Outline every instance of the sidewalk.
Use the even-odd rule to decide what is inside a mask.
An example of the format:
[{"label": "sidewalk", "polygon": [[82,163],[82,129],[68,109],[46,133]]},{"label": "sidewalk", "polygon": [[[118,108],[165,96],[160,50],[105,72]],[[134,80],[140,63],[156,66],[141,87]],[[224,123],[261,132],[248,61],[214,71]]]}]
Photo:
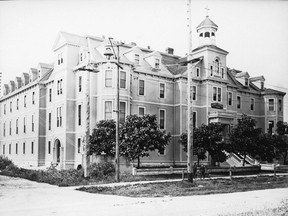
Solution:
[{"label": "sidewalk", "polygon": [[[103,184],[95,184],[79,186],[71,186],[66,188],[71,189],[75,189],[73,190],[83,187],[87,188],[90,187],[110,187],[123,186],[132,185],[143,184],[156,183],[171,182],[175,182],[182,181],[182,179],[166,179],[164,180],[158,180],[144,181],[126,182],[119,182]],[[269,176],[274,176],[274,174],[273,173],[269,174],[249,175],[236,175],[231,177],[234,178],[246,178],[250,177]],[[205,178],[206,180],[213,179],[230,179],[230,176],[218,176],[216,177],[211,177]],[[276,176],[288,176],[288,173],[277,173]],[[198,178],[196,179],[193,180],[195,181],[202,181]]]}]

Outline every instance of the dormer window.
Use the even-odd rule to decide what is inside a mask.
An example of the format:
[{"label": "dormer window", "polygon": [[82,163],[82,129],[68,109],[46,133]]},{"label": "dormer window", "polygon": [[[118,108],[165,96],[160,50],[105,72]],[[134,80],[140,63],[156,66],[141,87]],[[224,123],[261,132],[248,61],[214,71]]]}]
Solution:
[{"label": "dormer window", "polygon": [[160,60],[159,59],[155,59],[155,68],[158,69],[160,68]]},{"label": "dormer window", "polygon": [[209,32],[205,32],[205,37],[211,38],[210,37],[210,33]]},{"label": "dormer window", "polygon": [[249,80],[246,76],[245,79],[245,86],[249,86]]},{"label": "dormer window", "polygon": [[140,56],[137,54],[136,53],[134,57],[135,59],[134,60],[135,64],[139,64],[140,62]]},{"label": "dormer window", "polygon": [[62,64],[63,62],[63,55],[64,54],[60,53],[58,55],[58,65]]}]

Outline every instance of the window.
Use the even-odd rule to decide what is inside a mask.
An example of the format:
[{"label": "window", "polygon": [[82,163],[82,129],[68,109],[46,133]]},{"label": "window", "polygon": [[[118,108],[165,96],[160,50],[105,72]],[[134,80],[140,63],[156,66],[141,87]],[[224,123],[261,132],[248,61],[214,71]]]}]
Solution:
[{"label": "window", "polygon": [[210,37],[210,33],[209,32],[205,32],[204,37],[208,37],[209,38]]},{"label": "window", "polygon": [[80,53],[80,62],[82,62],[83,58],[83,53]]},{"label": "window", "polygon": [[12,101],[10,101],[10,112],[12,112]]},{"label": "window", "polygon": [[78,124],[80,127],[81,123],[81,105],[78,105]]},{"label": "window", "polygon": [[62,64],[63,62],[63,55],[64,54],[60,53],[58,55],[58,65]]},{"label": "window", "polygon": [[199,77],[200,77],[200,68],[198,66],[196,69],[196,76]]},{"label": "window", "polygon": [[221,78],[224,79],[224,74],[225,76],[224,69],[224,68],[221,68]]},{"label": "window", "polygon": [[5,155],[5,145],[3,145],[3,155]]},{"label": "window", "polygon": [[18,134],[18,119],[16,119],[16,134]]},{"label": "window", "polygon": [[218,76],[220,72],[220,63],[218,59],[216,59],[215,62],[215,70],[217,74]]},{"label": "window", "polygon": [[11,144],[9,144],[9,154],[11,154]]},{"label": "window", "polygon": [[26,107],[26,94],[24,97],[24,107]]},{"label": "window", "polygon": [[165,154],[165,147],[163,147],[163,149],[158,150],[158,154],[164,156]]},{"label": "window", "polygon": [[32,95],[32,104],[35,104],[35,92],[33,92]]},{"label": "window", "polygon": [[6,104],[4,104],[4,116],[6,113]]},{"label": "window", "polygon": [[255,101],[252,97],[251,99],[250,110],[253,111],[254,109],[255,104],[254,106],[255,102]]},{"label": "window", "polygon": [[274,121],[269,121],[268,124],[268,133],[272,134],[274,126]]},{"label": "window", "polygon": [[78,138],[77,141],[77,153],[80,153],[81,145],[81,138]]},{"label": "window", "polygon": [[10,120],[9,125],[9,135],[13,134],[12,133],[12,130],[11,125],[12,125]]},{"label": "window", "polygon": [[237,96],[237,109],[240,109],[241,107],[241,97],[239,96]]},{"label": "window", "polygon": [[17,98],[16,105],[16,109],[19,110],[19,98]]},{"label": "window", "polygon": [[264,82],[262,80],[260,86],[261,84],[261,90],[265,89],[264,88]]},{"label": "window", "polygon": [[160,68],[160,60],[159,59],[155,59],[155,68],[158,69]]},{"label": "window", "polygon": [[34,130],[34,116],[32,114],[32,133]]},{"label": "window", "polygon": [[48,141],[48,154],[51,154],[51,141]]},{"label": "window", "polygon": [[105,87],[112,87],[112,70],[106,70],[105,73]]},{"label": "window", "polygon": [[160,83],[160,98],[164,98],[165,96],[165,84],[164,83]]},{"label": "window", "polygon": [[192,100],[196,100],[197,89],[196,86],[192,86]]},{"label": "window", "polygon": [[216,101],[217,99],[217,88],[215,87],[213,87],[213,101]]},{"label": "window", "polygon": [[124,123],[125,122],[126,110],[126,103],[124,102],[120,102],[120,112],[119,121],[120,123]]},{"label": "window", "polygon": [[144,89],[145,85],[144,80],[139,80],[139,95],[144,95]]},{"label": "window", "polygon": [[218,102],[221,102],[222,98],[222,89],[220,88],[218,88],[218,96],[217,94],[218,98]]},{"label": "window", "polygon": [[280,98],[278,101],[278,108],[279,112],[282,112],[282,100]]},{"label": "window", "polygon": [[26,118],[24,116],[23,123],[23,132],[26,133]]},{"label": "window", "polygon": [[232,92],[228,92],[228,105],[231,106],[232,106],[232,96],[233,98]]},{"label": "window", "polygon": [[210,69],[210,76],[213,76],[213,66],[211,64]]},{"label": "window", "polygon": [[160,129],[165,129],[165,110],[160,110]]},{"label": "window", "polygon": [[50,112],[48,115],[48,130],[51,130],[51,117],[52,117]]},{"label": "window", "polygon": [[122,71],[120,71],[120,88],[126,88],[126,72]]},{"label": "window", "polygon": [[34,154],[34,142],[31,142],[31,154]]},{"label": "window", "polygon": [[25,154],[25,141],[23,144],[23,154]]},{"label": "window", "polygon": [[196,119],[197,121],[196,117],[197,115],[196,114],[198,113],[194,112],[193,113],[193,128],[197,127],[196,126]]},{"label": "window", "polygon": [[105,117],[104,115],[105,120],[112,119],[112,101],[105,101]]},{"label": "window", "polygon": [[81,92],[82,90],[82,76],[79,76],[78,85],[78,91]]},{"label": "window", "polygon": [[3,127],[3,136],[5,136],[6,131],[5,124],[4,122]]},{"label": "window", "polygon": [[52,88],[50,88],[49,91],[49,102],[53,101],[52,100]]},{"label": "window", "polygon": [[249,84],[249,79],[246,77],[244,78],[245,82],[245,86],[248,86]]},{"label": "window", "polygon": [[18,154],[18,143],[16,143],[15,149],[15,153]]},{"label": "window", "polygon": [[140,56],[137,54],[136,53],[134,57],[136,58],[134,60],[135,64],[139,64],[140,62]]},{"label": "window", "polygon": [[143,107],[139,107],[138,110],[138,115],[141,117],[143,117],[145,113],[145,108]]},{"label": "window", "polygon": [[274,99],[269,99],[268,102],[268,110],[270,111],[274,111]]},{"label": "window", "polygon": [[62,107],[58,107],[57,110],[57,127],[61,127],[62,125]]},{"label": "window", "polygon": [[63,93],[62,89],[63,79],[61,79],[57,81],[57,94],[59,95]]}]

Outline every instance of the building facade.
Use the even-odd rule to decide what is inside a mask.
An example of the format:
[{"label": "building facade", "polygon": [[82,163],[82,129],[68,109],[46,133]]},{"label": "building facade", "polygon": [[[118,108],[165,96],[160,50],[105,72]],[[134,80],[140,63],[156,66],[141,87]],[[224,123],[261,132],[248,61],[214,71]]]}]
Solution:
[{"label": "building facade", "polygon": [[[163,152],[152,152],[150,156],[141,160],[144,163],[169,164],[178,164],[186,162],[186,155],[179,141],[180,135],[187,130],[187,66],[185,66],[186,57],[176,56],[172,48],[167,48],[166,52],[161,52],[145,48],[138,47],[135,43],[126,44],[118,43],[119,53],[113,53],[108,39],[91,36],[84,37],[64,32],[59,32],[53,47],[55,59],[53,64],[38,63],[37,68],[31,68],[29,72],[4,85],[4,93],[0,100],[0,153],[10,158],[19,166],[48,166],[52,163],[57,163],[63,169],[77,167],[82,161],[86,130],[92,131],[98,121],[115,118],[117,85],[116,75],[117,67],[115,55],[119,55],[119,59],[121,68],[119,72],[120,101],[119,105],[120,115],[120,122],[124,122],[126,116],[132,114],[142,115],[147,114],[156,114],[160,128],[172,134],[172,140]],[[285,93],[271,89],[265,88],[265,80],[264,76],[250,77],[248,73],[226,67],[226,58],[228,52],[216,46],[216,36],[218,27],[208,16],[197,26],[197,32],[199,39],[199,46],[191,52],[194,59],[191,90],[193,99],[193,108],[194,126],[198,126],[212,122],[220,122],[226,125],[225,129],[226,133],[237,123],[237,119],[244,113],[256,119],[257,125],[265,131],[274,131],[278,121],[283,121],[283,98]]]}]

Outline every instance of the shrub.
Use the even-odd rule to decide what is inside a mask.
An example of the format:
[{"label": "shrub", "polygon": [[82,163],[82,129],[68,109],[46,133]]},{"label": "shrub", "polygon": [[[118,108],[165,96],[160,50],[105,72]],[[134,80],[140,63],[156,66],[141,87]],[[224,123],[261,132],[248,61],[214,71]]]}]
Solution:
[{"label": "shrub", "polygon": [[115,174],[115,168],[113,163],[111,162],[104,162],[100,163],[96,163],[92,164],[89,168],[90,173],[90,177],[93,178],[99,179],[100,178],[106,178]]},{"label": "shrub", "polygon": [[12,164],[14,163],[9,159],[7,157],[1,156],[0,156],[0,170],[3,170],[8,166]]}]

